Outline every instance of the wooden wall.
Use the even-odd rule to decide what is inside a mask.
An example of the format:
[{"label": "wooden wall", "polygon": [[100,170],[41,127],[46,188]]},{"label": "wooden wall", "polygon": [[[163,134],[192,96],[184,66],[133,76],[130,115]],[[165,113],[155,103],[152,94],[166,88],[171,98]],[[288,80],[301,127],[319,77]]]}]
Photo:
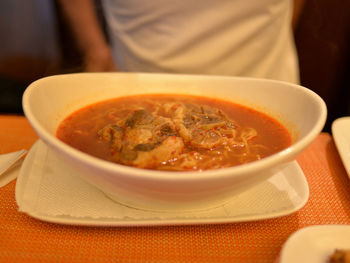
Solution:
[{"label": "wooden wall", "polygon": [[350,13],[350,0],[306,0],[305,6],[298,25],[295,31],[295,38],[299,56],[301,76],[301,84],[311,89],[320,95],[326,102],[328,109],[328,118],[325,130],[330,131],[332,121],[336,118],[346,115],[350,115]]}]

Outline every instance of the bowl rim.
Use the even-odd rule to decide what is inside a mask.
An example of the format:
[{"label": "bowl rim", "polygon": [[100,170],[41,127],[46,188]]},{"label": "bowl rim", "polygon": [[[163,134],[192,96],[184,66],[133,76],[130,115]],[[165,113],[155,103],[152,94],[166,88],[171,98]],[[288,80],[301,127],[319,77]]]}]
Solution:
[{"label": "bowl rim", "polygon": [[[30,84],[24,92],[22,99],[22,105],[24,114],[32,127],[43,141],[60,152],[69,156],[77,161],[86,163],[115,176],[125,176],[139,178],[146,180],[186,181],[201,180],[206,180],[231,177],[232,176],[242,176],[256,172],[260,172],[266,169],[271,168],[277,164],[286,162],[307,147],[317,136],[322,130],[325,124],[327,116],[327,108],[325,103],[321,97],[313,91],[305,87],[296,84],[278,80],[246,77],[184,74],[127,72],[127,73],[114,72],[112,73],[76,73],[55,75],[39,79]],[[304,137],[300,138],[290,146],[277,153],[259,160],[244,164],[231,167],[200,171],[163,171],[139,168],[119,164],[107,161],[90,155],[74,148],[61,141],[42,126],[36,118],[30,107],[30,99],[34,89],[42,88],[37,84],[45,80],[63,77],[74,77],[80,75],[102,75],[100,74],[111,75],[132,75],[136,76],[149,75],[155,76],[160,75],[164,76],[167,75],[183,77],[199,76],[202,78],[226,78],[239,80],[256,82],[263,81],[263,82],[279,84],[303,91],[307,95],[317,102],[320,114],[313,128]]]}]

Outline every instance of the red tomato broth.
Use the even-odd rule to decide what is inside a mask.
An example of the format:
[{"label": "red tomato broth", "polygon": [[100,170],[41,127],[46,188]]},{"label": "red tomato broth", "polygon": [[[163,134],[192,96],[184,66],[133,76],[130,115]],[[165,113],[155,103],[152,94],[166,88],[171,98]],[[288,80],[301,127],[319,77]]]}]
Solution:
[{"label": "red tomato broth", "polygon": [[[183,170],[202,170],[233,166],[252,161],[269,156],[282,150],[291,145],[292,139],[288,130],[276,120],[269,116],[263,113],[247,107],[223,100],[197,96],[169,94],[171,95],[159,94],[153,94],[151,95],[144,95],[130,96],[112,99],[92,104],[78,110],[70,115],[62,121],[57,130],[57,137],[73,147],[79,150],[99,158],[109,161],[120,163],[115,157],[115,152],[111,149],[110,142],[99,138],[98,131],[110,123],[114,123],[116,119],[126,118],[137,108],[142,108],[151,111],[156,107],[152,103],[157,102],[162,105],[169,102],[178,103],[192,103],[198,105],[205,105],[212,108],[218,109],[224,113],[240,127],[252,127],[258,134],[249,140],[255,145],[262,145],[257,157],[242,161],[234,159],[233,156],[245,154],[239,148],[235,154],[229,154],[229,158],[221,157],[214,162],[220,166],[211,167],[197,165],[192,167],[183,167]],[[156,164],[151,164],[140,168],[168,170],[170,165],[176,164],[177,158],[172,158],[162,167],[164,162]],[[199,153],[204,155],[209,154],[213,157],[207,157],[213,159],[215,155],[223,155],[223,149],[214,146],[213,149],[200,150],[196,149]],[[189,147],[185,142],[185,148],[184,152],[193,155],[193,146]]]}]

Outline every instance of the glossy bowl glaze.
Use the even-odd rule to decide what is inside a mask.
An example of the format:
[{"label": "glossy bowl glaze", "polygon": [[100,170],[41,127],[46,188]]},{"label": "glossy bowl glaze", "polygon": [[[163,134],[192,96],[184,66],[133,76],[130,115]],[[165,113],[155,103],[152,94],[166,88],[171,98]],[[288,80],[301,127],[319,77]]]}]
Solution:
[{"label": "glossy bowl glaze", "polygon": [[[325,103],[318,95],[306,88],[290,83],[261,79],[215,76],[166,74],[124,73],[82,73],[52,76],[35,81],[26,90],[23,96],[23,107],[25,115],[41,139],[69,166],[75,170],[77,174],[101,190],[112,199],[123,204],[140,209],[163,211],[203,210],[219,206],[226,202],[233,196],[265,180],[282,169],[310,144],[322,130],[325,123],[327,112]],[[292,145],[283,151],[258,161],[234,167],[200,172],[176,172],[147,170],[119,165],[96,158],[77,150],[57,139],[55,135],[58,126],[63,119],[76,110],[96,102],[127,95],[148,94],[158,94],[161,93],[198,95],[227,100],[256,109],[267,114],[281,122],[291,133],[293,140]]]}]

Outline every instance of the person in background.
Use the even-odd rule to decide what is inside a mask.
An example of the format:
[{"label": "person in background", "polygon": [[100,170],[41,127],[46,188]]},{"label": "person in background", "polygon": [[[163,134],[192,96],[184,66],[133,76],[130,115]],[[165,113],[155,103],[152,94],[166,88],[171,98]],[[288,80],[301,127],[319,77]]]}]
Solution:
[{"label": "person in background", "polygon": [[293,36],[293,28],[301,11],[304,0],[256,0],[188,0],[184,1],[162,0],[102,0],[102,5],[107,25],[109,40],[108,42],[99,24],[93,0],[59,0],[65,17],[70,25],[79,49],[83,55],[85,72],[110,71],[155,72],[243,76],[273,79],[299,83],[298,61]]}]

